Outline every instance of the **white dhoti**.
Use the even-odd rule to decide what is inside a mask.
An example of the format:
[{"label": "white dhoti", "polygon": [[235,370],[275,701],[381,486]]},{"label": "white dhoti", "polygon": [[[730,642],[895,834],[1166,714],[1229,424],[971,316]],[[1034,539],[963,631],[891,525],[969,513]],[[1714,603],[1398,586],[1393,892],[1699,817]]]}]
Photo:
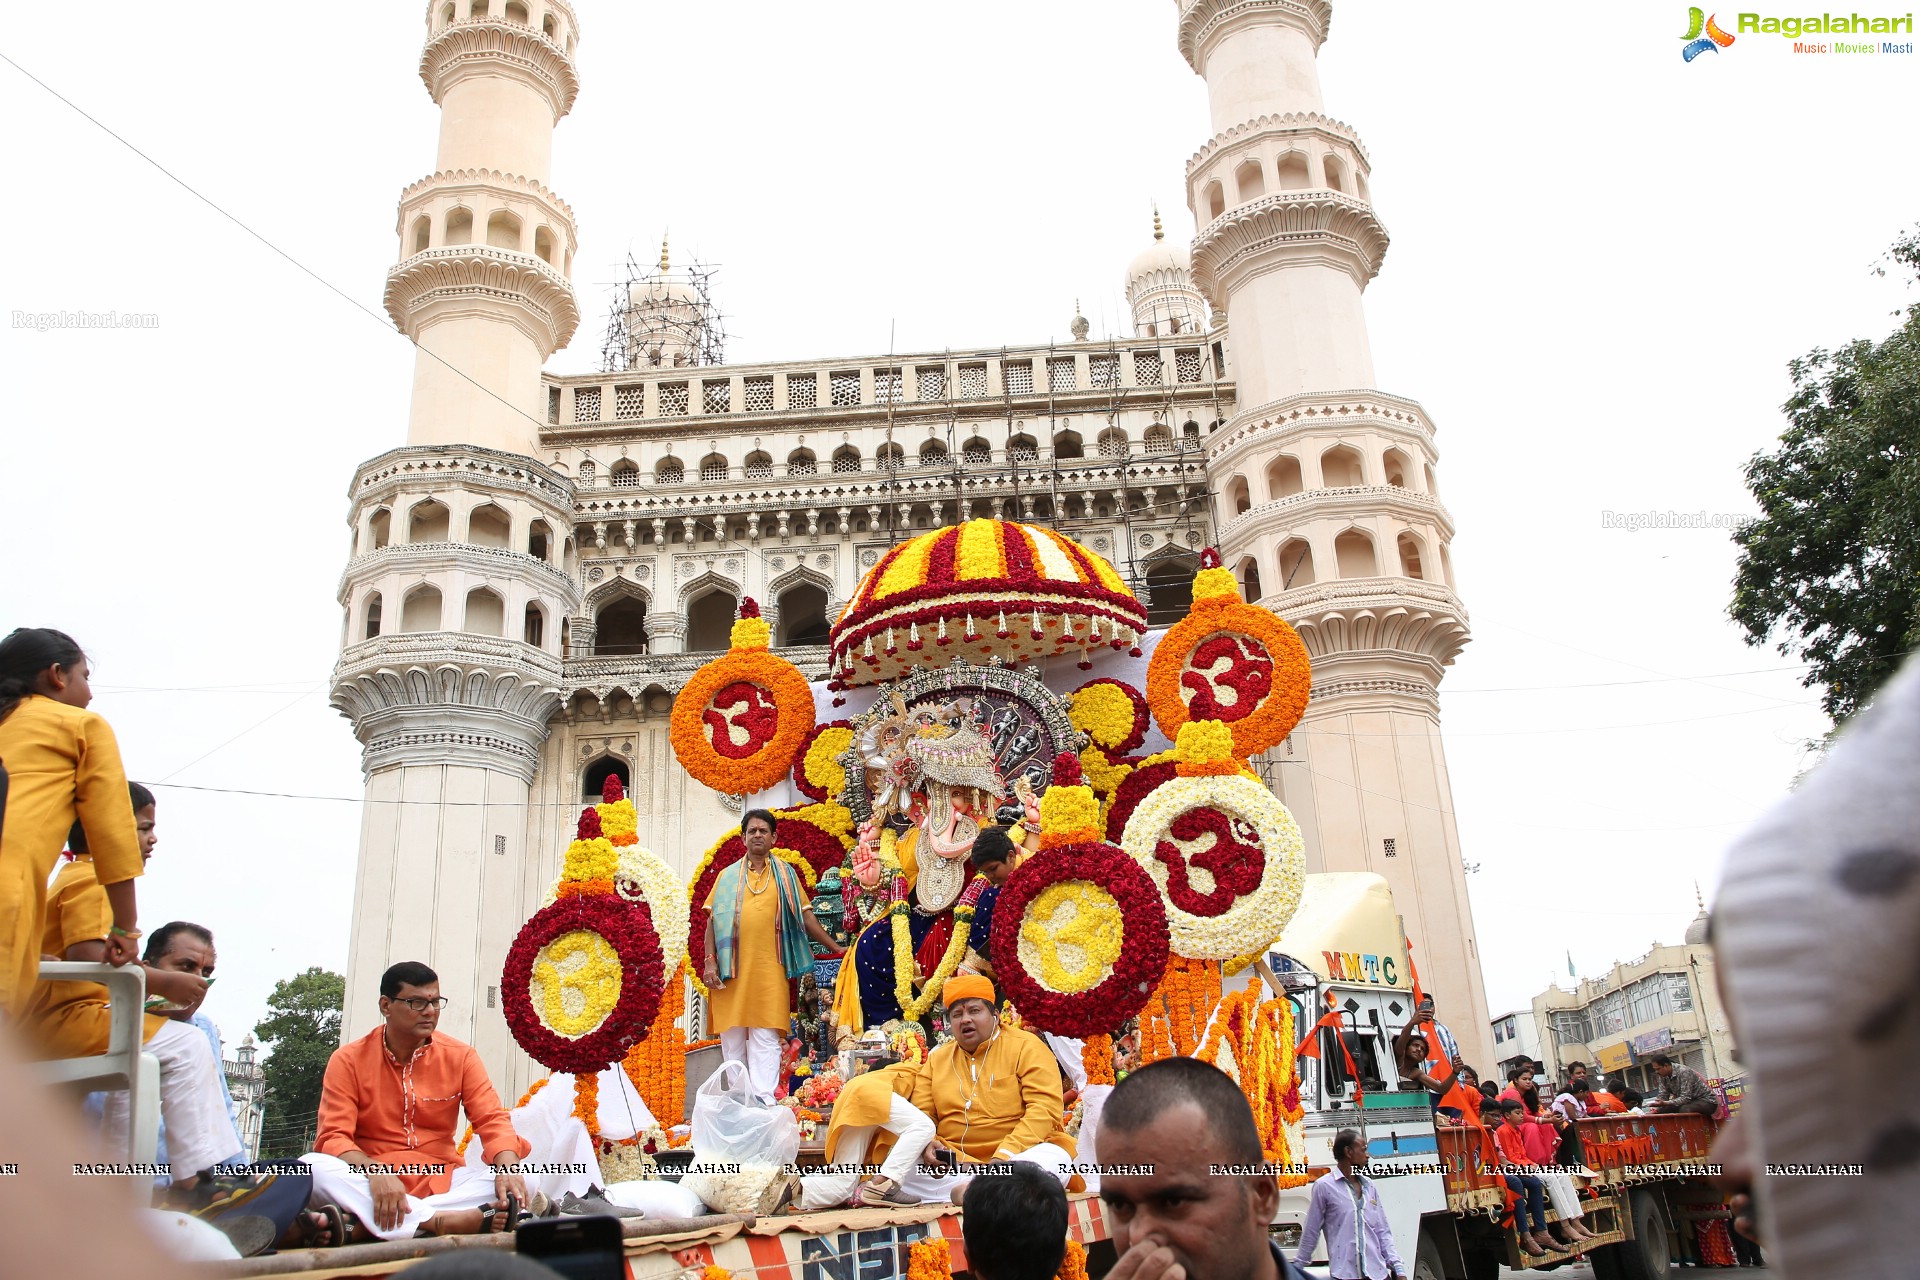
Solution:
[{"label": "white dhoti", "polygon": [[[159,1096],[173,1181],[185,1181],[244,1150],[233,1124],[221,1088],[220,1065],[216,1063],[206,1034],[190,1022],[166,1021],[145,1044],[143,1052],[154,1054],[160,1069]],[[108,1094],[104,1104],[104,1129],[108,1150],[126,1150],[129,1096],[125,1090]]]},{"label": "white dhoti", "polygon": [[[901,1192],[921,1203],[940,1203],[950,1201],[954,1188],[975,1176],[995,1176],[982,1171],[982,1165],[963,1163],[954,1171],[940,1170],[936,1172],[925,1167],[916,1159],[910,1171],[901,1181]],[[1042,1143],[1010,1156],[1012,1161],[1036,1164],[1057,1177],[1064,1188],[1073,1175],[1069,1168],[1075,1159],[1063,1148],[1053,1143]]]},{"label": "white dhoti", "polygon": [[762,1027],[727,1027],[720,1032],[723,1061],[738,1061],[746,1066],[750,1086],[755,1096],[764,1103],[771,1105],[776,1097],[784,1039],[779,1029]]},{"label": "white dhoti", "polygon": [[[558,1073],[527,1105],[508,1113],[516,1132],[531,1148],[518,1170],[529,1196],[543,1194],[556,1201],[569,1192],[581,1196],[600,1181],[597,1155],[584,1125],[574,1114],[574,1077]],[[448,1191],[424,1197],[407,1197],[406,1215],[398,1226],[386,1231],[375,1226],[372,1197],[366,1176],[336,1157],[313,1152],[301,1158],[313,1172],[313,1202],[334,1204],[355,1216],[372,1233],[386,1239],[409,1238],[439,1211],[476,1209],[495,1201],[496,1172],[485,1163],[480,1140],[469,1141],[464,1164],[455,1165]],[[603,1136],[613,1139],[628,1138],[650,1126],[654,1121],[620,1067],[600,1073],[599,1122]]]},{"label": "white dhoti", "polygon": [[[932,1120],[907,1100],[895,1094],[891,1101],[888,1121],[882,1126],[850,1126],[840,1133],[836,1146],[836,1163],[823,1173],[803,1176],[799,1208],[806,1212],[847,1205],[864,1175],[861,1168],[876,1134],[883,1129],[896,1135],[897,1140],[880,1167],[880,1173],[905,1189],[936,1129]],[[944,1202],[945,1192],[933,1198]]]}]

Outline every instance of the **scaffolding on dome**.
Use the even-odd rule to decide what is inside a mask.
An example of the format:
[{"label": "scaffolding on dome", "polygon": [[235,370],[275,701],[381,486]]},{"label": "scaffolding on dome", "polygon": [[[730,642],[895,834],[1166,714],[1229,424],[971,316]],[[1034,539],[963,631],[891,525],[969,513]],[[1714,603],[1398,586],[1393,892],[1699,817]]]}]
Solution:
[{"label": "scaffolding on dome", "polygon": [[696,261],[678,269],[669,266],[664,240],[660,262],[642,269],[630,252],[625,259],[623,278],[610,286],[611,297],[599,371],[618,372],[649,368],[716,366],[724,363],[725,317],[714,302],[712,285],[718,266]]}]

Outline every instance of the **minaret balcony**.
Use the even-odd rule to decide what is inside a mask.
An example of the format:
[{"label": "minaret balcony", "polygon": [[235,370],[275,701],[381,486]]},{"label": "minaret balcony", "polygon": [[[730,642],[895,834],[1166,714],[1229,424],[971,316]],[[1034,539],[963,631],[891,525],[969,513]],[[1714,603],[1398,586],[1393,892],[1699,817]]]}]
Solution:
[{"label": "minaret balcony", "polygon": [[1337,673],[1344,676],[1378,662],[1407,674],[1423,674],[1436,686],[1444,667],[1452,663],[1469,639],[1467,612],[1457,596],[1444,584],[1396,576],[1328,580],[1265,596],[1260,603],[1295,626],[1315,666],[1315,685]]},{"label": "minaret balcony", "polygon": [[1278,191],[1233,208],[1204,225],[1193,243],[1193,279],[1215,308],[1227,309],[1229,295],[1240,280],[1277,261],[1319,261],[1348,272],[1362,289],[1378,273],[1389,243],[1388,234],[1368,202],[1335,190]]},{"label": "minaret balcony", "polygon": [[1304,31],[1312,41],[1316,51],[1328,36],[1333,6],[1329,0],[1181,0],[1178,42],[1181,53],[1195,73],[1205,76],[1205,59],[1210,46],[1243,27],[1287,22]]},{"label": "minaret balcony", "polygon": [[505,548],[450,542],[393,544],[353,558],[343,570],[336,597],[345,606],[355,583],[389,573],[410,573],[425,577],[460,570],[477,579],[506,575],[538,581],[543,588],[570,602],[577,596],[577,587],[570,577],[554,565],[529,554]]},{"label": "minaret balcony", "polygon": [[523,80],[547,99],[556,122],[569,113],[580,89],[580,79],[569,50],[533,27],[501,17],[456,21],[431,36],[421,52],[419,72],[435,103],[440,104],[447,91],[466,77],[509,75]]},{"label": "minaret balcony", "polygon": [[417,252],[394,266],[389,272],[383,303],[397,326],[417,341],[423,328],[441,315],[498,315],[515,323],[540,347],[543,358],[568,344],[578,326],[581,312],[567,277],[535,256],[482,244],[463,244]]},{"label": "minaret balcony", "polygon": [[1264,533],[1290,531],[1318,520],[1351,521],[1365,516],[1381,514],[1439,529],[1443,541],[1451,541],[1455,529],[1450,514],[1435,496],[1395,485],[1364,485],[1310,489],[1258,504],[1223,521],[1218,541],[1225,550]]}]

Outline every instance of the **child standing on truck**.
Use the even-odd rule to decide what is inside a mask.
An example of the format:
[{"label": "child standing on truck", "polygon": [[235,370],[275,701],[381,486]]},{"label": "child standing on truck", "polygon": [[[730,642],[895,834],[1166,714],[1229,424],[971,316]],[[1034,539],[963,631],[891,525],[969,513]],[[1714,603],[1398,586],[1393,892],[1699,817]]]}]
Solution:
[{"label": "child standing on truck", "polygon": [[1495,1131],[1495,1139],[1502,1157],[1502,1176],[1507,1187],[1519,1197],[1514,1208],[1517,1241],[1521,1250],[1531,1256],[1543,1256],[1550,1250],[1558,1253],[1563,1246],[1549,1234],[1544,1201],[1544,1185],[1540,1177],[1525,1171],[1535,1167],[1527,1152],[1522,1130],[1526,1120],[1524,1108],[1516,1098],[1501,1102],[1502,1122]]}]

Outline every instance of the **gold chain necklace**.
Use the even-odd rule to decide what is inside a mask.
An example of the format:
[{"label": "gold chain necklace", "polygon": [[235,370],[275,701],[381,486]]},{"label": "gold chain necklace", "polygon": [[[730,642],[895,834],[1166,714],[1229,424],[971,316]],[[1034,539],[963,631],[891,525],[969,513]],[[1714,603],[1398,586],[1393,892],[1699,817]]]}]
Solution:
[{"label": "gold chain necklace", "polygon": [[755,871],[749,861],[745,871],[745,878],[749,892],[755,895],[762,895],[771,887],[773,875],[770,858],[768,862],[761,870],[762,877],[759,884],[755,884]]}]

